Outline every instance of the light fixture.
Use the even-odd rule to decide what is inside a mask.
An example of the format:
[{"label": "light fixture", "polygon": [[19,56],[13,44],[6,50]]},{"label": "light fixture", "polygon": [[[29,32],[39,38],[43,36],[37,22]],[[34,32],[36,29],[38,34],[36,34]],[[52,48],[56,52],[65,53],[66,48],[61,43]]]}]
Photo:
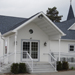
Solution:
[{"label": "light fixture", "polygon": [[44,42],[44,46],[47,46],[47,44],[48,43]]},{"label": "light fixture", "polygon": [[38,16],[38,18],[42,19],[43,17],[42,13],[41,15]]}]

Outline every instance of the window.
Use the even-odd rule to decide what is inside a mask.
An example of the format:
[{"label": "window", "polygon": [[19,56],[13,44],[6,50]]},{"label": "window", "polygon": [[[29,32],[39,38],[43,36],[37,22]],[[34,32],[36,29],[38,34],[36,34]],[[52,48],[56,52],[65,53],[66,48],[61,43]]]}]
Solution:
[{"label": "window", "polygon": [[69,51],[75,51],[75,45],[70,45],[69,47]]},{"label": "window", "polygon": [[32,34],[33,32],[32,28],[31,30],[30,28],[29,33]]}]

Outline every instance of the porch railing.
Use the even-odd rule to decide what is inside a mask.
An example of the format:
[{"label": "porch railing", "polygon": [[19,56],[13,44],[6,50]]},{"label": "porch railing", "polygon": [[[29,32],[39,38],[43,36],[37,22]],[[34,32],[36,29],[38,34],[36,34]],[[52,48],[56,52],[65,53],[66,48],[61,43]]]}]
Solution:
[{"label": "porch railing", "polygon": [[27,58],[26,62],[31,69],[33,73],[33,60],[29,53],[26,51],[24,51],[26,55],[26,60]]},{"label": "porch railing", "polygon": [[[64,52],[60,52],[60,61],[67,61],[69,63],[75,63],[75,53],[73,52],[74,53],[68,52],[69,53]],[[59,60],[59,52],[53,52],[54,56],[58,59],[56,60],[59,61],[58,58]]]},{"label": "porch railing", "polygon": [[25,59],[21,61],[24,62],[28,65],[32,72],[33,72],[33,60],[29,53],[27,52],[29,51],[20,51],[22,52],[18,51],[17,50],[17,54],[22,54],[22,58]]},{"label": "porch railing", "polygon": [[[7,66],[12,64],[14,59],[13,58],[12,54],[13,55],[14,55],[14,51],[13,53],[9,53],[5,55],[0,57],[0,72],[4,67],[8,67]],[[11,58],[12,58],[12,59],[11,60]],[[9,59],[10,59],[10,60],[9,61]]]},{"label": "porch railing", "polygon": [[[0,72],[3,68],[7,67],[13,63],[14,59],[14,54],[16,53],[12,52],[14,53],[9,53],[5,55],[0,57]],[[26,61],[25,61],[27,65],[28,63],[28,65],[33,73],[33,60],[29,53],[26,51],[24,51]],[[24,52],[22,52],[17,52],[17,54],[20,54]]]},{"label": "porch railing", "polygon": [[55,70],[56,72],[57,67],[56,63],[56,59],[53,57],[51,53],[48,53],[49,57],[49,62],[51,65]]}]

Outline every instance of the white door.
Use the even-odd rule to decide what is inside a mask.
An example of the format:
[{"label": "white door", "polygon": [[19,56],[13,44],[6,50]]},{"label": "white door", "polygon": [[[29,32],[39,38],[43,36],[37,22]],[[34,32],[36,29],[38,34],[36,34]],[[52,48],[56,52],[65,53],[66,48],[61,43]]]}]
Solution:
[{"label": "white door", "polygon": [[23,61],[27,60],[26,57],[26,50],[28,52],[33,59],[34,61],[38,61],[39,55],[39,41],[27,40],[23,40],[22,43],[22,49],[23,53],[22,58]]}]

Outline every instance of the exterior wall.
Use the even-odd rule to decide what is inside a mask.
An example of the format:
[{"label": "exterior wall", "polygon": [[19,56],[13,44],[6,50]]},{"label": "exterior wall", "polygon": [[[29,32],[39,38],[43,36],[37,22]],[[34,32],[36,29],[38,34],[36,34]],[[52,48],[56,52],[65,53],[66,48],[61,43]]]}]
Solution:
[{"label": "exterior wall", "polygon": [[[7,37],[4,38],[7,40],[7,53],[10,54],[14,52],[15,42],[15,35],[13,35],[15,34],[11,35]],[[6,63],[10,62],[8,63],[14,62],[14,54],[12,55],[7,58],[6,57],[7,61],[5,60]]]},{"label": "exterior wall", "polygon": [[10,53],[14,52],[15,42],[15,35],[11,35],[10,37],[9,35],[9,53]]},{"label": "exterior wall", "polygon": [[[74,41],[69,41],[63,40],[65,41],[61,41],[60,44],[60,48],[61,52],[65,52],[68,53],[69,51],[69,45],[72,45],[70,44],[74,45],[75,43]],[[59,52],[59,41],[50,41],[50,48],[52,52]]]},{"label": "exterior wall", "polygon": [[[40,42],[39,54],[40,58],[39,61],[48,61],[48,55],[44,55],[44,53],[48,53],[49,51],[49,37],[39,28],[36,24],[30,23],[32,24],[29,24],[22,28],[18,31],[18,35],[17,42],[18,40],[17,47],[17,51],[21,51],[22,49],[22,39],[26,39],[35,40],[39,40]],[[22,60],[22,57],[20,56],[18,56],[17,61],[18,61]],[[33,29],[33,34],[30,34],[29,31],[31,29]],[[47,42],[47,46],[44,46],[44,42]],[[19,57],[20,59],[18,59]],[[31,38],[33,39],[30,39]],[[21,57],[21,58],[20,58],[20,57]]]},{"label": "exterior wall", "polygon": [[[3,56],[4,51],[3,50],[4,48],[3,42],[4,42],[0,35],[0,57]],[[0,34],[1,35],[1,34]]]},{"label": "exterior wall", "polygon": [[[71,58],[75,56],[75,50],[74,52],[70,52],[69,49],[69,45],[75,45],[75,41],[66,40],[62,40],[60,43],[60,51],[61,55],[60,53],[60,58],[64,57],[69,58]],[[51,41],[50,44],[50,48],[51,52],[54,52],[55,57],[58,58],[59,56],[59,41]]]}]

